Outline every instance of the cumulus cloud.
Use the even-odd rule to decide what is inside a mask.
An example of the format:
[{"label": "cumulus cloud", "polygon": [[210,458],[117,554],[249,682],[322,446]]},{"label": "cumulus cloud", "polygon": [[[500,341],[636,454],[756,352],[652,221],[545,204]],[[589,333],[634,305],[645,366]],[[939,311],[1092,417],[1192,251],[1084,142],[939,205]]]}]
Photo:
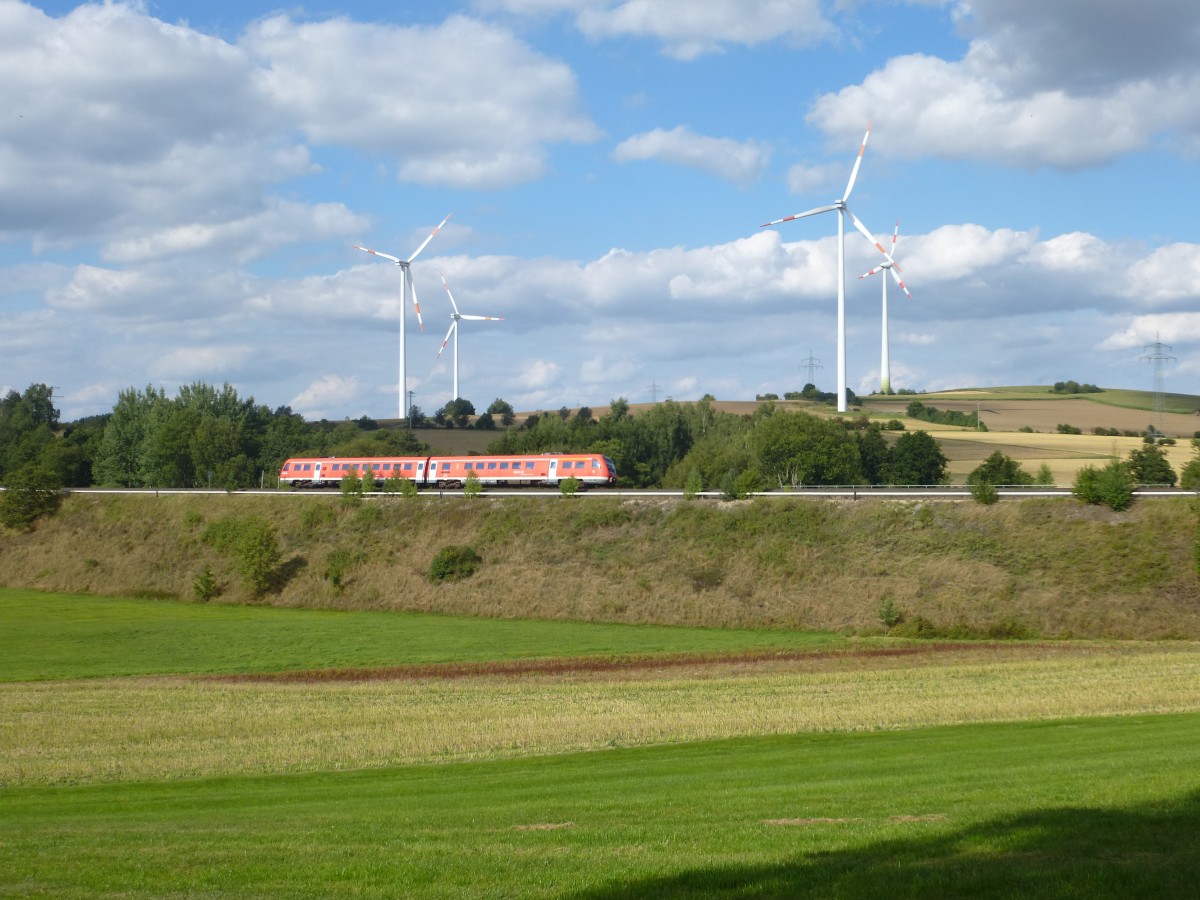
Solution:
[{"label": "cumulus cloud", "polygon": [[106,259],[122,262],[238,244],[243,261],[295,240],[323,240],[364,228],[361,220],[334,202],[303,210],[299,201],[270,198],[272,186],[319,173],[309,145],[352,147],[390,162],[398,179],[419,183],[495,189],[542,176],[548,144],[596,140],[600,132],[581,109],[575,77],[567,64],[548,58],[499,27],[458,16],[434,26],[369,25],[342,19],[301,23],[280,15],[258,22],[234,43],[152,17],[141,4],[113,2],[80,6],[58,19],[13,0],[0,4],[0,103],[13,114],[0,118],[0,237],[28,236],[40,250],[99,239],[107,244]]},{"label": "cumulus cloud", "polygon": [[1167,342],[1192,343],[1200,341],[1200,313],[1192,312],[1175,313],[1135,316],[1124,328],[1112,333],[1099,343],[1098,350],[1123,350],[1139,348],[1160,341]]},{"label": "cumulus cloud", "polygon": [[670,130],[657,129],[630,137],[618,145],[612,152],[612,158],[620,163],[638,160],[654,160],[696,168],[729,180],[742,186],[759,178],[769,159],[769,152],[754,141],[740,142],[729,139],[710,137],[696,134],[683,125]]},{"label": "cumulus cloud", "polygon": [[1125,281],[1125,294],[1142,305],[1153,306],[1171,305],[1179,301],[1195,302],[1200,296],[1200,244],[1175,243],[1154,250],[1149,255],[1130,266]]},{"label": "cumulus cloud", "polygon": [[879,151],[902,158],[976,159],[1002,165],[1071,170],[1100,165],[1148,145],[1166,132],[1200,135],[1200,112],[1190,100],[1200,85],[1193,61],[1200,50],[1200,29],[1186,0],[1172,0],[1144,9],[1118,4],[1097,5],[1083,0],[1044,4],[1031,0],[973,0],[955,5],[961,28],[972,40],[962,59],[952,61],[918,53],[894,57],[859,83],[819,97],[811,108],[808,121],[840,139],[850,140],[869,117],[879,125]]},{"label": "cumulus cloud", "polygon": [[359,392],[361,384],[357,377],[328,374],[312,382],[302,391],[290,400],[288,405],[295,411],[309,418],[319,419],[329,417],[328,409],[344,411],[346,407],[345,401],[349,397],[355,397]]},{"label": "cumulus cloud", "polygon": [[580,109],[575,76],[567,65],[544,57],[503,29],[458,15],[436,26],[398,26],[338,19],[300,24],[285,16],[274,16],[251,27],[241,43],[261,65],[256,81],[275,109],[287,114],[315,143],[355,146],[395,161],[401,180],[488,189],[537,179],[545,169],[546,143],[592,141],[599,135],[596,127]]}]

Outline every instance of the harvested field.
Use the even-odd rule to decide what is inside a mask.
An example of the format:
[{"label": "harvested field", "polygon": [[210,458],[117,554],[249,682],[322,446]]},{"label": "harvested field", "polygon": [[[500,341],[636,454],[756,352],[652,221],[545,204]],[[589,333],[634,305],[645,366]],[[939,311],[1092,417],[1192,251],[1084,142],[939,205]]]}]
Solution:
[{"label": "harvested field", "polygon": [[[1144,431],[1155,417],[1151,410],[1119,407],[1089,399],[1090,394],[1040,400],[1008,400],[984,399],[979,401],[942,399],[935,395],[920,395],[893,400],[864,400],[864,409],[891,413],[902,419],[909,402],[915,399],[940,409],[974,413],[978,406],[983,422],[993,432],[1016,432],[1023,427],[1030,427],[1039,432],[1054,432],[1059,424],[1071,425],[1089,433],[1095,427],[1115,428],[1119,430]],[[1200,428],[1200,416],[1165,412],[1162,417],[1162,430],[1170,436],[1189,438]],[[946,427],[923,423],[926,430],[939,432]]]},{"label": "harvested field", "polygon": [[911,655],[817,654],[782,660],[697,662],[685,666],[450,678],[436,677],[315,683],[229,682],[194,676],[0,684],[0,785],[130,781],[331,770],[525,756],[758,735],[910,729],[933,725],[1199,711],[1200,644],[944,645]]}]

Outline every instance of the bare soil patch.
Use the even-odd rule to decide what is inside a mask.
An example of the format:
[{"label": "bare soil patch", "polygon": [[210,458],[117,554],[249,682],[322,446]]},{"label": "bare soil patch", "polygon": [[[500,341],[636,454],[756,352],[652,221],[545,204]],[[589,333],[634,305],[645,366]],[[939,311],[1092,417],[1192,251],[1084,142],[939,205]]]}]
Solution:
[{"label": "bare soil patch", "polygon": [[1088,651],[1087,645],[1071,644],[983,642],[938,642],[929,644],[816,651],[760,651],[741,653],[679,654],[656,656],[554,658],[501,661],[422,664],[366,668],[352,668],[198,676],[188,676],[200,680],[227,683],[276,683],[313,684],[331,682],[446,680],[481,677],[517,677],[533,675],[564,676],[568,675],[663,671],[780,663],[923,658],[931,659],[966,653],[995,656],[1026,652],[1043,654],[1047,651],[1075,654]]}]

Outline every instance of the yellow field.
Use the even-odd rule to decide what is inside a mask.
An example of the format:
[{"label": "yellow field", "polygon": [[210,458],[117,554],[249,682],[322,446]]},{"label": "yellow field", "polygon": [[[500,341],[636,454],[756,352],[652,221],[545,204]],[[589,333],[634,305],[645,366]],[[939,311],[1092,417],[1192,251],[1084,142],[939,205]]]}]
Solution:
[{"label": "yellow field", "polygon": [[931,648],[904,657],[865,653],[753,664],[728,662],[692,668],[510,677],[490,676],[328,683],[227,682],[191,677],[7,684],[0,687],[0,785],[70,783],[349,769],[402,764],[534,755],[762,734],[917,728],[931,725],[1200,710],[1200,643],[1163,644],[1015,645]]}]

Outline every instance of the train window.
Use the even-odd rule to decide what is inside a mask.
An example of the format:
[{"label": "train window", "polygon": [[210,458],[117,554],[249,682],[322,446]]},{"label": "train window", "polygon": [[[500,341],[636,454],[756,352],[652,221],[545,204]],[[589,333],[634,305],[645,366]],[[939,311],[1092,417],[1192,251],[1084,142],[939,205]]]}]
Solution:
[{"label": "train window", "polygon": [[304,464],[303,469],[308,472],[311,468],[311,464]]},{"label": "train window", "polygon": [[382,466],[384,470],[390,470],[392,467],[392,463],[388,462],[385,462]]},{"label": "train window", "polygon": [[497,467],[495,462],[490,462],[486,465],[489,470],[493,470]]},{"label": "train window", "polygon": [[499,463],[499,468],[503,470],[508,469],[508,463],[507,461],[503,461]]},{"label": "train window", "polygon": [[406,471],[411,471],[412,469],[412,463],[405,463],[402,468]]}]

